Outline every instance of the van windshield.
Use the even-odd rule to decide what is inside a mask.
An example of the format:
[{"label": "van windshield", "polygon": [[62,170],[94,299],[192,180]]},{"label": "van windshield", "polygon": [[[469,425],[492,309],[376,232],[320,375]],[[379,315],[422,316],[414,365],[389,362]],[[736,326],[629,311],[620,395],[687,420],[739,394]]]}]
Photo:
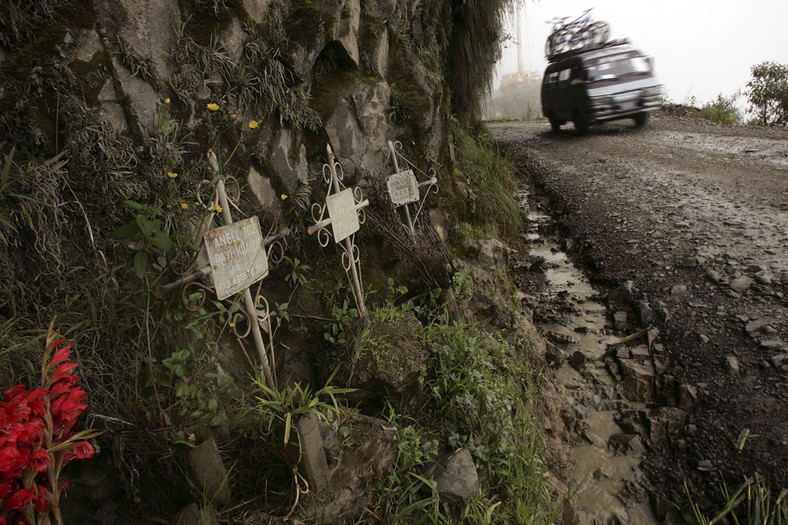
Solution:
[{"label": "van windshield", "polygon": [[588,66],[588,78],[590,82],[612,79],[616,79],[626,75],[643,74],[647,74],[651,72],[651,66],[650,62],[646,57],[640,56],[622,58],[620,57],[608,57],[602,58]]}]

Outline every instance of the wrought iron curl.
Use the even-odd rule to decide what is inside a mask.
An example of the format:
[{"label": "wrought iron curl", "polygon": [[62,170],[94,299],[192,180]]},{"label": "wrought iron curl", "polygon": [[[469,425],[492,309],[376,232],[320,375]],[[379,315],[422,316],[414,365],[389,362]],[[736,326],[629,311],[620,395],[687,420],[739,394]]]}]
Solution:
[{"label": "wrought iron curl", "polygon": [[[354,202],[357,205],[364,200],[363,192],[361,188],[356,185],[352,190],[353,194]],[[365,208],[360,208],[356,210],[357,212],[358,220],[359,224],[364,224],[366,219]]]},{"label": "wrought iron curl", "polygon": [[285,255],[285,249],[283,241],[277,240],[270,244],[267,250],[267,256],[270,262],[276,265],[280,264],[283,260]]},{"label": "wrought iron curl", "polygon": [[240,185],[235,177],[230,175],[224,177],[225,193],[226,193],[228,202],[232,208],[242,215],[244,215],[239,206],[241,198],[241,192]]},{"label": "wrought iron curl", "polygon": [[[249,322],[248,316],[245,311],[241,310],[234,313],[231,321],[230,326],[236,338],[241,339],[245,339],[250,333],[252,328]],[[243,333],[239,333],[238,329],[239,327],[239,321],[246,322],[246,329]]]},{"label": "wrought iron curl", "polygon": [[193,255],[187,258],[187,250],[183,247],[179,247],[180,249],[175,250],[175,255],[169,261],[168,265],[171,271],[182,278],[189,273],[189,270],[193,265],[197,255]]},{"label": "wrought iron curl", "polygon": [[[199,282],[191,282],[182,286],[180,298],[183,305],[186,310],[193,313],[199,311],[204,305],[208,295],[208,293],[213,291],[211,288]],[[193,301],[192,296],[199,293],[196,305],[192,306]]]},{"label": "wrought iron curl", "polygon": [[331,174],[331,166],[328,164],[323,164],[322,169],[322,175],[324,183],[329,184],[330,186],[332,177]]},{"label": "wrought iron curl", "polygon": [[317,239],[321,247],[325,248],[331,243],[332,235],[328,228],[323,228],[316,233]]},{"label": "wrought iron curl", "polygon": [[324,215],[326,211],[326,206],[316,202],[311,205],[310,210],[313,222],[318,223],[324,219]]},{"label": "wrought iron curl", "polygon": [[202,193],[203,185],[206,185],[213,188],[214,184],[210,180],[204,179],[199,182],[197,186],[196,199],[198,205],[205,207],[211,210],[215,210],[219,202],[219,198],[218,194],[215,190],[211,192],[210,204],[206,203],[209,201],[203,199]]},{"label": "wrought iron curl", "polygon": [[[349,252],[345,245],[340,244],[341,250],[341,263],[344,270],[349,279],[352,281],[351,274],[352,268],[356,267],[356,273],[360,288],[363,289],[362,277],[360,271],[360,251],[358,246],[353,242],[354,240],[352,236],[350,245],[352,252]],[[354,291],[354,295],[361,292]]]}]

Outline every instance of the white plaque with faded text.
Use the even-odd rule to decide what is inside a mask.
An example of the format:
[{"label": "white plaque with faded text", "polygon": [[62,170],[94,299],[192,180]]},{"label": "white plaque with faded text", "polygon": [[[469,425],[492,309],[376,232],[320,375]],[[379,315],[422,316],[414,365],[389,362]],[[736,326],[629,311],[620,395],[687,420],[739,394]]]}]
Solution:
[{"label": "white plaque with faded text", "polygon": [[214,284],[218,299],[222,300],[244,290],[268,274],[268,262],[258,218],[254,216],[244,220],[207,231],[204,236]]},{"label": "white plaque with faded text", "polygon": [[336,243],[340,242],[360,229],[360,224],[359,222],[352,190],[348,188],[337,193],[329,195],[326,199],[326,203],[331,221],[333,236]]},{"label": "white plaque with faded text", "polygon": [[387,181],[388,190],[392,201],[395,206],[401,206],[409,203],[419,201],[419,192],[417,180],[412,170],[406,170],[390,176]]}]

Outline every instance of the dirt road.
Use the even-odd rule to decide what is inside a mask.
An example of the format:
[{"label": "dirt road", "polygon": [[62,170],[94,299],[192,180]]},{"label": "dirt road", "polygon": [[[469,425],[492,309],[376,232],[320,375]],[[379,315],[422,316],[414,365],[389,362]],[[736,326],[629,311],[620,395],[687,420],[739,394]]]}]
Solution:
[{"label": "dirt road", "polygon": [[654,487],[665,492],[671,500],[681,500],[685,477],[702,503],[719,502],[721,474],[732,488],[757,471],[768,477],[773,490],[788,486],[788,130],[715,126],[699,120],[661,116],[641,130],[626,122],[592,127],[588,135],[580,138],[570,126],[553,136],[547,122],[489,123],[488,127],[515,164],[533,178],[539,199],[561,227],[571,255],[608,296],[610,325],[631,333],[643,327],[656,328],[648,345],[654,371],[654,394],[647,407],[666,407],[670,417],[656,427],[653,419],[638,422],[647,444],[644,467]]}]

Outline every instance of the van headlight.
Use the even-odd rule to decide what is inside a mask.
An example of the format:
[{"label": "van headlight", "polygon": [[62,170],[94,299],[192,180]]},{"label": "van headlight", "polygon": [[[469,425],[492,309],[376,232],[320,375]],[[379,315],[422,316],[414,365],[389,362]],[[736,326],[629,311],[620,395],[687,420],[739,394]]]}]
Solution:
[{"label": "van headlight", "polygon": [[603,109],[612,107],[614,103],[612,96],[601,96],[599,97],[593,97],[591,100],[591,105],[598,108]]}]

